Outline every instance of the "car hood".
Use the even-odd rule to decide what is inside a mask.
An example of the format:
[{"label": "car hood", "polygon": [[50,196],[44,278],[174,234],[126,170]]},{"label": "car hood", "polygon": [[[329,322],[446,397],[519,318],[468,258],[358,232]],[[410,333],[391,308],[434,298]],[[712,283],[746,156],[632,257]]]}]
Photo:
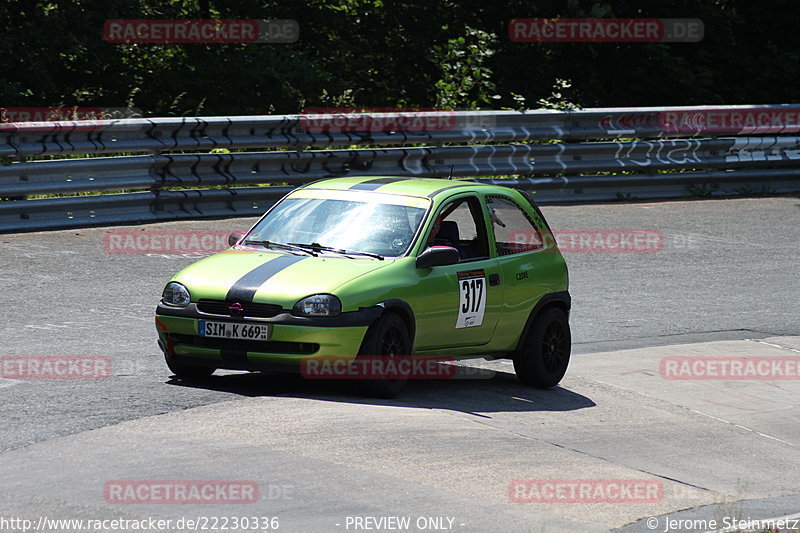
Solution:
[{"label": "car hood", "polygon": [[363,258],[349,258],[338,256],[312,256],[301,254],[266,252],[238,249],[231,249],[194,263],[177,274],[172,280],[182,283],[189,289],[193,301],[209,299],[262,302],[281,305],[285,309],[291,308],[298,299],[315,293],[333,293],[338,287],[359,277],[388,265],[394,261]]}]

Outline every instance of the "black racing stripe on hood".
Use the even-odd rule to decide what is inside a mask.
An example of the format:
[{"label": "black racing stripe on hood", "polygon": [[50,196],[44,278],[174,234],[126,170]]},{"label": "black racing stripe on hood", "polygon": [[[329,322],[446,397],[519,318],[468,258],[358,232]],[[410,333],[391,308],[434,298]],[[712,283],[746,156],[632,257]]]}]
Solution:
[{"label": "black racing stripe on hood", "polygon": [[236,281],[227,293],[226,300],[231,301],[238,301],[248,303],[252,302],[255,294],[262,285],[274,275],[296,263],[307,258],[303,256],[287,255],[281,255],[257,267]]},{"label": "black racing stripe on hood", "polygon": [[368,180],[354,185],[348,188],[354,190],[368,190],[372,191],[384,185],[392,183],[409,179],[410,178],[394,177],[384,177]]}]

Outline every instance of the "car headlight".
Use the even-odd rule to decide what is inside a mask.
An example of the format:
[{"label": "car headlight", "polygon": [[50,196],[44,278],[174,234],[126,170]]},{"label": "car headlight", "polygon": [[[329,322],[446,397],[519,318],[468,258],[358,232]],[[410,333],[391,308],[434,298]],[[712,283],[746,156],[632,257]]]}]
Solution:
[{"label": "car headlight", "polygon": [[293,307],[292,314],[299,316],[317,316],[330,317],[339,315],[341,312],[341,302],[336,296],[329,294],[316,294],[304,298],[298,301]]},{"label": "car headlight", "polygon": [[176,282],[171,282],[166,285],[162,295],[162,302],[168,305],[184,307],[188,306],[191,300],[190,294],[184,285]]}]

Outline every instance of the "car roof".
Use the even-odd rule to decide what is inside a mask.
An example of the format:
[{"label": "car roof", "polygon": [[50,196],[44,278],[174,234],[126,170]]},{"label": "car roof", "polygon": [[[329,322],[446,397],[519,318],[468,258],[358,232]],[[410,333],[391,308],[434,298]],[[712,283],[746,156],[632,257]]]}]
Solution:
[{"label": "car roof", "polygon": [[373,191],[388,194],[433,198],[437,194],[457,188],[494,188],[494,186],[463,180],[439,178],[426,178],[361,176],[363,177],[353,177],[326,179],[307,184],[304,188],[311,189],[336,190]]}]

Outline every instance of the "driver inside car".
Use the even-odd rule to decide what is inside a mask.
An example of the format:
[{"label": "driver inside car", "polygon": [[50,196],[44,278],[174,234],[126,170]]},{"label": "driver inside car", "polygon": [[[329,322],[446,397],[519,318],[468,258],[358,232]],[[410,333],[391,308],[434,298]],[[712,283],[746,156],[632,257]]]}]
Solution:
[{"label": "driver inside car", "polygon": [[462,260],[467,258],[468,254],[461,246],[460,242],[459,229],[456,221],[448,220],[444,220],[449,214],[457,208],[459,204],[456,203],[443,210],[437,217],[432,228],[428,242],[428,246],[449,246],[455,248],[458,252]]}]

